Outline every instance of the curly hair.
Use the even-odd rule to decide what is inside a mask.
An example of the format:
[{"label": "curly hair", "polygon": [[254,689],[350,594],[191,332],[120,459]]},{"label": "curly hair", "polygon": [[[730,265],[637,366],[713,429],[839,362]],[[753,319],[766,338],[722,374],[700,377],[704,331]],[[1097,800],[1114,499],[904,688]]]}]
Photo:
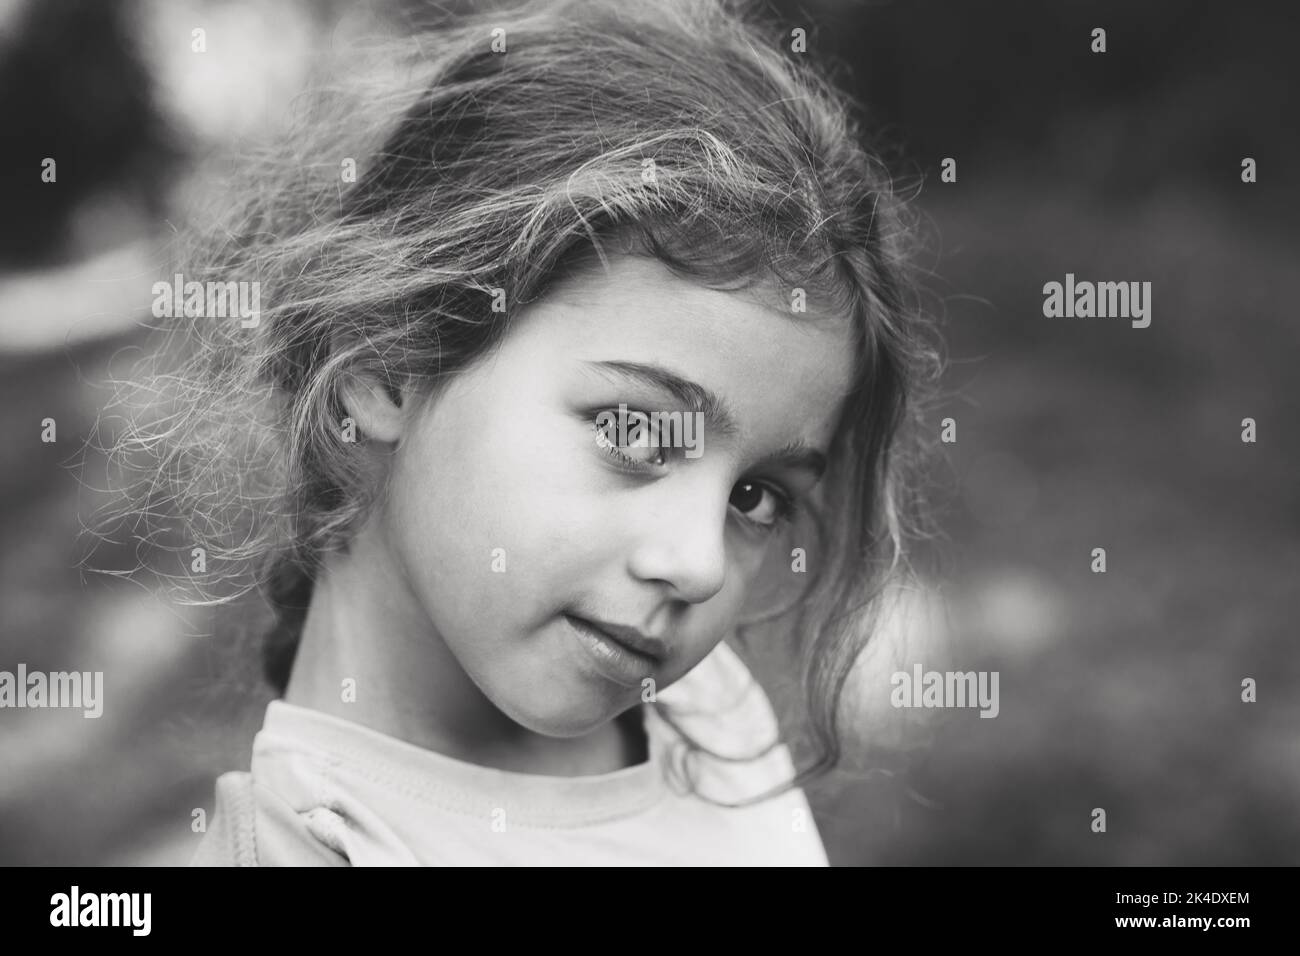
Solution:
[{"label": "curly hair", "polygon": [[[179,370],[154,375],[147,387],[164,410],[122,435],[117,452],[149,456],[144,495],[163,496],[184,522],[183,538],[207,548],[207,573],[179,576],[194,601],[217,603],[263,588],[278,616],[265,645],[265,676],[278,691],[285,687],[321,558],[343,547],[369,507],[357,445],[339,442],[340,383],[358,369],[400,388],[432,389],[500,342],[519,306],[533,301],[616,239],[694,282],[730,289],[762,283],[787,293],[801,288],[825,310],[852,319],[860,351],[855,383],[835,434],[819,510],[810,516],[817,538],[794,624],[814,757],[797,780],[825,771],[839,759],[839,701],[846,677],[870,636],[885,586],[907,569],[908,541],[921,527],[924,507],[913,480],[926,451],[918,425],[940,362],[911,276],[915,225],[884,163],[870,148],[854,103],[805,57],[786,49],[783,31],[746,7],[706,0],[628,4],[607,0],[547,0],[443,19],[424,30],[347,51],[298,102],[283,139],[240,157],[217,203],[197,212],[178,266],[190,279],[257,280],[263,305],[258,325],[180,319],[165,330],[184,358]],[[509,311],[492,310],[493,290],[508,290]]]}]

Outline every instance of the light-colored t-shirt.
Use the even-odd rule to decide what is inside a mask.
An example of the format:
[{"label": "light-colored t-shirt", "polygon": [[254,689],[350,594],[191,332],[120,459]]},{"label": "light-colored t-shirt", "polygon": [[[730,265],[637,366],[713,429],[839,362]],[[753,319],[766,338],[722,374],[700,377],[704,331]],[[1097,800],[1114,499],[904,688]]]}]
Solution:
[{"label": "light-colored t-shirt", "polygon": [[[334,716],[277,701],[270,702],[263,727],[254,740],[251,771],[220,776],[212,823],[193,862],[201,865],[828,865],[805,795],[795,788],[742,808],[718,805],[762,794],[790,779],[793,770],[788,749],[777,742],[777,723],[766,696],[735,653],[723,643],[696,668],[641,709],[650,749],[646,763],[600,775],[560,777],[504,771],[457,760]],[[720,760],[688,751],[680,735],[657,711],[668,704],[676,724],[715,752],[746,760]]]}]

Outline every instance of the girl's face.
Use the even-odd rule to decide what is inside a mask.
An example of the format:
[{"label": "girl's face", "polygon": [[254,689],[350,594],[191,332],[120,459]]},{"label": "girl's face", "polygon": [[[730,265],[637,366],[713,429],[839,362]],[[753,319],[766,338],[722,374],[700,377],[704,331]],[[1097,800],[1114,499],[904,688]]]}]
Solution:
[{"label": "girl's face", "polygon": [[[421,615],[480,692],[505,715],[534,732],[561,738],[585,734],[685,675],[735,626],[746,592],[776,538],[787,503],[805,497],[816,483],[854,370],[849,323],[775,311],[743,293],[713,291],[675,277],[655,259],[625,256],[611,259],[609,267],[569,281],[523,311],[499,348],[448,384],[410,418],[397,448],[380,518],[387,549]],[[635,413],[680,413],[679,447],[658,447],[637,438]],[[626,446],[616,428],[621,404],[628,408]]]}]

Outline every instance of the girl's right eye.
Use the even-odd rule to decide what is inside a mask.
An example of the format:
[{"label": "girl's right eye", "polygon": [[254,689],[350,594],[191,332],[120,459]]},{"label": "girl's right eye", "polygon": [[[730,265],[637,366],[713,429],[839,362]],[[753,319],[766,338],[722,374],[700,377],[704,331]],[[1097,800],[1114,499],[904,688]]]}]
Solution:
[{"label": "girl's right eye", "polygon": [[[660,469],[667,465],[667,451],[659,444],[658,437],[651,429],[648,416],[639,418],[635,409],[621,423],[617,409],[602,411],[597,417],[594,426],[596,444],[621,467],[635,472],[646,472]],[[625,436],[627,443],[620,443],[620,439]]]}]

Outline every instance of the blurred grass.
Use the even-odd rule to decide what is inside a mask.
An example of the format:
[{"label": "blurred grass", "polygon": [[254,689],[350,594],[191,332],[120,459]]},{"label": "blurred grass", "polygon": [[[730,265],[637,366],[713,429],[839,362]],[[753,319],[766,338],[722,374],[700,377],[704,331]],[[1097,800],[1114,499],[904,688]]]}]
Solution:
[{"label": "blurred grass", "polygon": [[[1296,323],[1286,282],[1300,248],[1225,204],[1189,193],[1158,192],[1143,202],[1095,204],[1045,183],[1004,182],[998,187],[929,186],[926,208],[944,239],[943,280],[961,293],[946,300],[951,399],[935,418],[955,417],[959,436],[950,453],[956,488],[945,520],[954,646],[963,665],[1001,672],[1001,714],[991,721],[970,712],[945,724],[933,749],[916,761],[906,782],[941,807],[930,810],[905,794],[900,780],[837,781],[814,794],[833,861],[848,863],[1209,865],[1294,863],[1300,851],[1300,677],[1292,624],[1300,556],[1296,429],[1300,392],[1292,384]],[[1045,319],[1041,285],[1068,272],[1084,278],[1153,281],[1153,322],[1147,330],[1116,319]],[[1089,571],[1093,547],[1107,548],[1107,574]],[[1243,677],[1258,681],[1259,703],[1240,702]],[[1089,831],[1093,807],[1107,809],[1108,832]],[[1257,444],[1239,441],[1245,416],[1258,422]]]}]

